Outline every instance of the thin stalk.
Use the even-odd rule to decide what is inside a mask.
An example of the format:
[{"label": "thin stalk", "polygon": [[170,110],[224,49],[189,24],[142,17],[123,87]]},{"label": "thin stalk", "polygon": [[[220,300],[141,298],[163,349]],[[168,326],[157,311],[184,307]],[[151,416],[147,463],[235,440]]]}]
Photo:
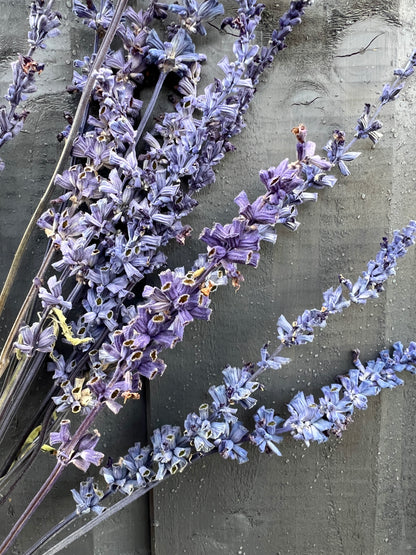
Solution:
[{"label": "thin stalk", "polygon": [[[53,555],[64,549],[73,542],[90,531],[96,526],[100,524],[113,515],[152,490],[158,485],[162,483],[162,481],[157,481],[147,484],[147,487],[139,489],[129,495],[124,497],[88,522],[67,536],[48,550],[42,555]],[[196,454],[188,464],[192,464],[213,453],[212,452],[204,454]],[[172,476],[171,474],[167,474],[163,480],[163,483]],[[23,555],[28,555],[34,551],[28,551]]]},{"label": "thin stalk", "polygon": [[[129,0],[119,0],[111,24],[107,30],[96,57],[94,61],[89,75],[84,87],[71,129],[60,157],[48,186],[37,207],[27,227],[15,254],[12,264],[0,295],[0,314],[2,313],[23,258],[28,243],[37,221],[44,211],[53,193],[56,176],[63,170],[65,162],[71,151],[73,142],[78,133],[84,117],[84,111],[88,104],[95,83],[96,73],[100,68],[108,51],[123,13]],[[0,377],[2,375],[4,360],[0,368]]]},{"label": "thin stalk", "polygon": [[154,89],[151,99],[141,120],[136,132],[134,145],[137,145],[140,139],[150,116],[153,111],[156,102],[159,95],[167,74],[166,72],[160,72],[159,77]]},{"label": "thin stalk", "polygon": [[50,539],[54,537],[60,530],[64,528],[72,522],[79,516],[77,512],[78,511],[74,511],[68,515],[52,528],[41,538],[27,551],[26,551],[24,555],[31,555],[45,543]]},{"label": "thin stalk", "polygon": [[29,504],[8,535],[0,546],[0,555],[3,555],[14,542],[16,538],[45,497],[50,491],[65,468],[61,463],[57,463],[51,473],[35,496]]},{"label": "thin stalk", "polygon": [[[76,510],[71,513],[65,517],[56,525],[52,528],[45,534],[32,546],[23,555],[31,555],[46,543],[77,518],[77,517],[81,516]],[[101,501],[114,493],[114,489],[110,489],[105,493],[101,499]]]},{"label": "thin stalk", "polygon": [[[55,406],[49,406],[43,418],[41,429],[39,435],[32,443],[30,447],[18,460],[16,455],[14,458],[10,457],[3,466],[0,481],[0,489],[4,490],[0,495],[0,505],[4,503],[25,473],[33,464],[44,442],[46,436],[49,431],[48,424],[54,410]],[[10,468],[13,465],[13,473],[8,472],[7,474],[3,476],[4,472]],[[22,448],[20,444],[18,454]]]},{"label": "thin stalk", "polygon": [[[10,532],[4,541],[0,546],[0,555],[4,554],[14,541],[40,504],[55,484],[62,473],[66,466],[60,462],[58,462],[47,479],[29,504],[24,512]],[[99,403],[87,416],[81,424],[74,435],[62,451],[62,454],[67,455],[69,460],[76,446],[98,414],[104,405]]]},{"label": "thin stalk", "polygon": [[[30,371],[25,374],[21,371],[25,367],[26,357],[19,361],[19,363],[12,378],[7,385],[0,399],[0,443],[2,442],[9,426],[15,415],[19,407],[28,388],[29,388],[37,374],[37,365],[35,364]],[[43,353],[36,353],[35,358],[37,359]]]}]

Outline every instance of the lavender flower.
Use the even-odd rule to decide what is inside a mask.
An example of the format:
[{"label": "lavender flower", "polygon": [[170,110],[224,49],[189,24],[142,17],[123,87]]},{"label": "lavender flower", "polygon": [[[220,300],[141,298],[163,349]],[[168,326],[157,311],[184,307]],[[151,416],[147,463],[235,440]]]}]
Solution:
[{"label": "lavender flower", "polygon": [[210,451],[215,447],[211,440],[216,440],[222,435],[226,433],[227,425],[225,422],[211,422],[209,419],[209,406],[206,404],[200,406],[198,416],[195,412],[188,415],[184,423],[184,434],[189,438],[191,446],[194,446],[196,451],[205,453]]},{"label": "lavender flower", "polygon": [[328,154],[328,158],[333,164],[337,164],[340,171],[342,175],[347,176],[351,174],[348,168],[345,163],[347,161],[351,161],[357,158],[360,154],[360,152],[344,152],[346,146],[345,143],[345,132],[338,130],[334,130],[332,139],[330,140],[324,148]]},{"label": "lavender flower", "polygon": [[147,59],[149,63],[153,63],[157,65],[162,72],[166,73],[173,72],[183,76],[187,71],[187,63],[206,61],[206,55],[195,53],[195,47],[191,39],[184,29],[179,29],[173,38],[171,42],[167,42],[163,43],[159,38],[156,32],[152,29],[148,36],[147,41],[149,48]]},{"label": "lavender flower", "polygon": [[[51,445],[59,443],[60,445],[57,451],[57,457],[59,462],[65,466],[71,463],[84,472],[88,469],[91,464],[99,467],[104,454],[95,450],[95,447],[99,440],[99,435],[96,430],[92,433],[87,433],[72,446],[72,436],[70,432],[70,421],[65,419],[61,421],[59,432],[52,432],[50,435],[50,441]],[[71,451],[68,453],[68,447]]]},{"label": "lavender flower", "polygon": [[267,409],[263,406],[259,408],[254,416],[255,424],[255,428],[254,432],[250,434],[250,441],[259,448],[261,453],[273,453],[281,457],[281,453],[275,445],[279,443],[284,439],[279,435],[275,435],[276,427],[283,422],[283,419],[275,415],[273,409]]},{"label": "lavender flower", "polygon": [[208,257],[215,263],[219,261],[227,273],[233,277],[238,278],[235,266],[235,263],[246,264],[256,267],[259,260],[259,247],[260,237],[257,229],[250,229],[244,221],[235,219],[232,224],[224,226],[220,224],[216,224],[212,230],[205,227],[199,238],[208,245]]},{"label": "lavender flower", "polygon": [[248,381],[252,374],[247,370],[238,368],[228,367],[223,370],[224,381],[227,396],[230,402],[237,402],[247,409],[255,405],[255,399],[249,396],[259,387],[259,383]]},{"label": "lavender flower", "polygon": [[191,450],[181,437],[179,427],[173,427],[166,425],[159,429],[155,430],[151,439],[153,446],[153,459],[158,465],[158,470],[155,479],[160,481],[168,472],[172,474],[183,471],[188,463]]},{"label": "lavender flower", "polygon": [[101,8],[99,11],[92,0],[87,0],[86,5],[79,0],[73,0],[73,11],[79,18],[83,19],[85,24],[92,29],[102,31],[107,29],[112,19],[114,12],[113,2],[110,0],[101,1]]},{"label": "lavender flower", "polygon": [[367,408],[367,397],[378,393],[380,388],[377,386],[373,385],[371,381],[361,378],[359,370],[350,370],[348,376],[344,376],[340,378],[343,388],[344,386],[345,392],[344,397],[355,407],[362,410]]},{"label": "lavender flower", "polygon": [[241,423],[237,421],[232,426],[231,430],[224,434],[225,436],[223,439],[219,439],[215,441],[219,454],[225,459],[236,460],[240,464],[248,462],[247,451],[239,445],[243,440],[248,437],[248,431]]},{"label": "lavender flower", "polygon": [[295,439],[302,439],[308,447],[311,441],[316,441],[320,443],[327,441],[327,437],[323,432],[331,428],[332,424],[323,418],[322,414],[312,395],[305,396],[303,392],[299,392],[287,406],[291,415],[284,423],[284,428],[288,427],[292,428],[291,433]]},{"label": "lavender flower", "polygon": [[53,326],[48,327],[42,330],[41,329],[40,323],[35,322],[32,326],[24,326],[20,329],[18,341],[14,343],[14,347],[19,352],[30,357],[34,355],[36,351],[46,353],[52,352],[57,338]]},{"label": "lavender flower", "polygon": [[32,48],[46,48],[45,39],[55,37],[60,34],[58,29],[62,17],[60,13],[51,9],[55,0],[49,0],[46,4],[45,0],[33,0],[30,7],[30,13],[29,18],[30,30],[28,34],[28,41]]},{"label": "lavender flower", "polygon": [[[275,446],[282,441],[282,434],[290,432],[294,439],[301,440],[309,447],[311,441],[326,442],[329,432],[341,436],[350,421],[354,408],[350,395],[350,384],[347,380],[347,391],[341,383],[322,387],[323,397],[318,408],[311,395],[306,397],[303,392],[299,392],[288,405],[291,417],[281,426],[283,419],[275,415],[273,409],[260,408],[254,416],[255,428],[250,434],[237,420],[230,431],[227,425],[222,434],[209,449],[198,452],[200,457],[217,449],[222,456],[242,463],[247,461],[247,452],[240,446],[248,441],[259,447],[260,451],[281,456],[280,450]],[[138,443],[129,450],[128,455],[102,471],[110,488],[105,495],[119,491],[130,495],[135,489],[140,496],[146,492],[149,485],[157,479],[151,467],[150,447],[142,448]],[[385,365],[386,369],[393,365],[399,370],[401,364],[394,361],[405,358],[408,362],[408,370],[414,374],[416,362],[416,343],[412,342],[406,350],[400,342],[393,344],[393,353],[390,357],[389,351],[381,351],[377,361],[369,361],[365,367],[358,358],[358,352],[354,351],[354,362],[362,374],[368,377],[367,383],[382,372],[381,365]],[[163,452],[159,451],[158,458],[170,459],[176,442],[175,438],[180,438],[180,428],[165,426],[154,434],[154,444],[158,450],[163,443]],[[93,510],[101,496],[101,491],[96,498],[95,489],[91,491],[92,478],[81,484],[80,493],[86,491],[86,496],[74,495],[77,505],[77,513]],[[185,422],[191,436],[202,429],[202,421],[208,429],[208,405],[201,405],[199,418],[195,413],[189,414]],[[165,465],[159,475],[161,480],[166,477],[170,469]],[[203,445],[208,448],[206,437],[202,436]],[[198,459],[190,454],[189,462]],[[360,403],[361,408],[366,408],[366,403]],[[382,388],[375,388],[377,394]],[[176,472],[177,468],[173,467],[171,472]],[[349,377],[341,376],[341,380]],[[367,398],[362,390],[363,398]],[[97,506],[97,513],[101,509]]]},{"label": "lavender flower", "polygon": [[72,489],[71,492],[75,501],[77,514],[87,514],[92,511],[99,515],[106,509],[100,505],[103,494],[94,483],[91,477],[81,483],[79,491]]},{"label": "lavender flower", "polygon": [[72,303],[64,300],[62,294],[62,282],[57,280],[56,276],[51,276],[47,282],[49,289],[49,293],[46,288],[42,287],[39,288],[39,297],[42,301],[42,305],[44,308],[58,306],[67,309],[72,309]]},{"label": "lavender flower", "polygon": [[219,4],[217,0],[205,0],[200,4],[195,0],[184,0],[184,5],[174,4],[170,4],[168,7],[169,11],[176,13],[179,17],[182,25],[191,33],[198,33],[204,36],[207,32],[202,22],[205,21],[209,22],[216,17],[224,13],[224,8],[222,4]]},{"label": "lavender flower", "polygon": [[229,398],[227,394],[227,390],[225,385],[219,385],[210,387],[208,392],[213,399],[212,408],[214,413],[221,415],[225,422],[230,423],[235,423],[238,419],[236,415],[239,409],[231,407]]}]

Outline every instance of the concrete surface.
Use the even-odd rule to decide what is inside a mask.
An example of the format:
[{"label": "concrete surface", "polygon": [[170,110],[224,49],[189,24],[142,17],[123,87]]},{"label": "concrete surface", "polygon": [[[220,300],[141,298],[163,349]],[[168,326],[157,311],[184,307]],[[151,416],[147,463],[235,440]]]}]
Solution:
[{"label": "concrete surface", "polygon": [[[410,375],[405,386],[371,400],[368,410],[358,415],[344,438],[308,449],[288,439],[282,445],[283,458],[269,458],[250,450],[250,462],[240,466],[214,456],[156,489],[148,512],[147,500],[130,508],[65,551],[70,554],[134,555],[139,553],[208,555],[227,554],[244,555],[336,555],[416,553],[415,452],[416,383]],[[290,321],[308,307],[321,306],[321,292],[337,282],[337,274],[357,277],[377,251],[380,238],[415,218],[414,138],[416,78],[410,79],[400,98],[383,112],[384,137],[374,150],[369,143],[360,145],[361,157],[351,165],[351,178],[340,178],[333,190],[320,191],[318,203],[301,207],[299,219],[303,223],[295,234],[282,229],[276,246],[265,245],[258,270],[245,270],[246,280],[238,293],[224,288],[214,295],[212,322],[189,326],[185,342],[165,357],[169,368],[162,380],[150,384],[151,425],[182,424],[185,415],[206,400],[208,386],[219,383],[222,367],[256,359],[260,345],[274,336],[276,318],[283,312]],[[289,46],[264,78],[247,117],[247,129],[234,141],[238,149],[219,166],[217,184],[199,194],[200,205],[188,221],[195,231],[186,249],[171,249],[171,265],[190,265],[201,246],[197,240],[200,230],[214,221],[227,223],[237,214],[233,199],[243,187],[253,200],[263,190],[257,172],[296,154],[290,129],[301,121],[308,126],[310,139],[323,146],[335,127],[352,133],[364,102],[374,103],[394,68],[402,65],[416,43],[414,0],[371,1],[317,0],[289,41]],[[416,339],[414,284],[416,253],[414,249],[400,263],[398,273],[378,300],[364,307],[355,306],[332,320],[311,345],[291,350],[292,364],[266,379],[260,401],[284,414],[285,405],[299,389],[314,393],[351,367],[351,349],[360,348],[364,361],[399,339],[405,344]],[[48,179],[60,149],[52,138],[63,126],[60,114],[71,104],[63,92],[72,72],[68,61],[88,46],[85,33],[72,19],[65,1],[58,2],[66,18],[63,37],[44,53],[48,64],[37,93],[29,101],[33,115],[22,135],[1,152],[8,166],[0,178],[3,188],[0,203],[1,281],[30,214]],[[24,3],[19,0],[1,7],[0,90],[6,91],[9,63],[23,46],[26,29],[22,23]],[[73,506],[66,490],[76,486],[79,473],[69,473],[25,531],[14,552],[19,553],[56,515],[64,515]],[[129,431],[109,417],[102,424],[105,446],[114,458],[125,451],[135,430],[137,409],[133,406],[120,413]],[[10,506],[1,508],[0,535],[18,515],[50,462],[45,459],[41,469],[32,471],[26,484],[14,490]],[[18,282],[6,318],[10,317],[25,291],[30,273],[37,267],[32,261],[42,250],[42,241],[35,237],[27,267]],[[289,2],[269,3],[261,30],[264,42]],[[211,66],[230,42],[211,31],[208,51]],[[363,54],[341,57],[361,50],[378,34],[382,33]]]}]

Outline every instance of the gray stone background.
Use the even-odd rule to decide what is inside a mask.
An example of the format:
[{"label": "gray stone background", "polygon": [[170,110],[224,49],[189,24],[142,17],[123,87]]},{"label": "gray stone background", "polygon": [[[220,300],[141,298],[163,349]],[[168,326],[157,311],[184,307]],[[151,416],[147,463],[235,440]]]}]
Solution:
[{"label": "gray stone background", "polygon": [[[288,439],[282,444],[283,458],[268,457],[249,450],[250,462],[242,466],[213,456],[155,489],[152,497],[136,503],[67,549],[68,554],[132,555],[137,554],[245,555],[386,554],[416,553],[416,508],[415,497],[416,445],[413,428],[416,412],[416,382],[410,375],[405,386],[371,399],[368,410],[359,414],[343,438],[307,448]],[[384,137],[374,150],[369,143],[359,144],[362,154],[351,166],[352,176],[340,179],[333,189],[320,192],[318,202],[300,208],[301,227],[295,234],[281,229],[276,246],[264,245],[258,270],[244,269],[246,280],[238,293],[227,287],[214,294],[212,321],[189,325],[184,343],[166,355],[168,369],[162,380],[151,383],[148,397],[149,429],[165,423],[181,425],[186,414],[207,400],[207,387],[220,383],[221,368],[258,358],[259,347],[268,339],[275,345],[275,322],[282,312],[291,321],[306,308],[320,307],[322,290],[336,284],[339,272],[354,279],[377,252],[380,238],[415,218],[414,140],[416,81],[413,76],[397,101],[387,107],[382,115]],[[295,144],[289,129],[303,121],[309,129],[309,139],[323,147],[335,127],[352,133],[364,102],[375,103],[383,85],[416,45],[415,0],[317,0],[288,41],[289,48],[278,56],[272,69],[265,75],[246,119],[248,128],[235,140],[236,148],[218,168],[216,184],[199,194],[200,205],[188,221],[195,231],[186,248],[168,250],[171,266],[189,266],[202,247],[197,238],[202,228],[216,222],[227,223],[238,213],[232,199],[244,188],[252,200],[263,190],[257,172],[295,155]],[[56,2],[64,17],[63,31],[37,59],[46,63],[37,91],[26,104],[31,112],[24,132],[1,151],[7,168],[0,176],[0,281],[4,280],[18,241],[51,175],[61,147],[53,138],[63,127],[62,111],[75,111],[74,100],[64,92],[71,79],[71,60],[90,52],[92,36],[72,17],[69,1]],[[332,318],[327,328],[319,332],[313,344],[290,350],[293,363],[267,378],[259,401],[285,415],[285,405],[299,389],[313,394],[351,367],[351,349],[359,348],[365,361],[399,339],[405,344],[416,339],[414,288],[416,253],[413,247],[379,299]],[[26,0],[0,1],[0,93],[5,94],[10,78],[10,64],[17,53],[26,51]],[[74,509],[68,490],[76,486],[82,477],[75,469],[68,472],[27,527],[11,553],[20,553],[56,520]],[[144,415],[140,403],[132,403],[115,419],[109,414],[97,424],[102,432],[102,449],[115,459],[143,435],[139,428]],[[54,463],[45,456],[0,510],[0,537],[5,534]],[[3,336],[30,282],[46,244],[36,232],[6,312],[1,321]],[[208,41],[199,48],[209,56],[206,79],[219,74],[214,64],[230,49],[231,39],[210,29]],[[289,2],[268,2],[258,41],[265,42]],[[381,34],[365,52],[344,56],[362,50],[377,34]]]}]

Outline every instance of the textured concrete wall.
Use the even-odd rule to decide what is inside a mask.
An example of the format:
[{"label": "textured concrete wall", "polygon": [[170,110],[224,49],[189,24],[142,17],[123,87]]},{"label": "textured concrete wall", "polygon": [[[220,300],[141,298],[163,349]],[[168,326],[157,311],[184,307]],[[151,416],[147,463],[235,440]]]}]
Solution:
[{"label": "textured concrete wall", "polygon": [[[416,552],[416,514],[414,474],[416,467],[414,432],[416,385],[411,376],[403,387],[371,399],[368,410],[355,416],[355,421],[343,438],[308,449],[288,439],[282,445],[283,458],[270,458],[249,450],[250,462],[241,466],[214,456],[155,489],[148,527],[146,501],[130,509],[68,549],[68,553],[136,554],[149,552],[149,536],[155,555],[187,553],[196,555],[237,554],[396,554]],[[340,178],[333,190],[320,191],[318,203],[301,206],[299,220],[303,223],[295,234],[281,229],[276,247],[265,245],[258,270],[244,270],[246,280],[239,292],[223,288],[214,297],[211,323],[198,323],[188,327],[185,342],[165,357],[169,368],[162,380],[150,384],[150,425],[181,424],[185,415],[206,400],[208,386],[219,383],[222,367],[256,359],[260,345],[274,337],[276,319],[283,312],[290,321],[306,308],[320,307],[322,290],[336,284],[339,272],[354,279],[377,252],[380,238],[416,217],[413,139],[416,78],[412,78],[399,99],[382,113],[386,134],[374,150],[369,144],[361,144],[362,155],[351,165],[352,177]],[[383,85],[416,45],[414,0],[384,2],[345,0],[316,1],[263,81],[247,117],[247,129],[235,141],[237,148],[219,167],[217,184],[199,194],[200,205],[188,221],[195,231],[187,249],[171,249],[171,264],[189,267],[202,245],[196,240],[201,229],[215,221],[227,223],[237,214],[233,199],[243,187],[253,200],[262,190],[257,171],[296,156],[290,129],[301,121],[308,126],[310,139],[323,146],[335,127],[352,133],[364,102],[375,103]],[[299,389],[314,393],[351,367],[351,349],[359,348],[365,361],[398,339],[405,343],[416,339],[414,288],[416,253],[414,249],[400,263],[397,277],[390,281],[380,298],[364,307],[355,306],[333,319],[312,344],[291,350],[292,364],[274,375],[268,375],[259,401],[284,414],[286,404]],[[3,278],[21,232],[47,180],[60,149],[51,138],[62,128],[60,114],[70,103],[63,91],[71,75],[67,61],[87,45],[85,35],[68,15],[62,39],[54,42],[56,48],[45,52],[48,65],[38,92],[29,103],[33,116],[24,133],[1,153],[8,166],[1,178],[0,222],[1,274]],[[1,10],[0,87],[4,91],[9,78],[8,65],[25,40],[20,1]],[[134,406],[120,413],[130,432],[109,417],[103,423],[105,448],[116,458],[131,443],[138,412]],[[71,507],[66,491],[77,484],[76,472],[68,475],[27,530],[25,541],[50,517]],[[211,64],[207,75],[215,73],[214,63],[230,45],[230,37],[219,37],[212,30],[206,50]],[[263,42],[289,2],[278,3],[269,3],[262,27]],[[28,485],[17,488],[8,511],[21,512],[23,496],[35,489],[40,471],[33,471]],[[17,304],[28,282],[26,272],[12,297]],[[382,33],[365,52],[344,56],[362,50],[377,34]],[[3,530],[13,518],[6,513],[0,522]],[[32,246],[34,256],[42,250],[37,239]],[[61,3],[62,13],[70,14],[65,2]]]}]

